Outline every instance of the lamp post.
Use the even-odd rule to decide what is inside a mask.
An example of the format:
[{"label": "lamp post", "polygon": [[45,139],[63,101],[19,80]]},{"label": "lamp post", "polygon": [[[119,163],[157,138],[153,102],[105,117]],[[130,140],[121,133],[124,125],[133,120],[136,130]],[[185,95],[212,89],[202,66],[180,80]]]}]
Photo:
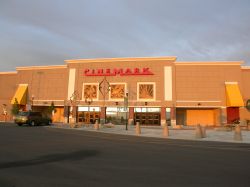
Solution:
[{"label": "lamp post", "polygon": [[128,92],[127,89],[124,97],[124,107],[126,114],[125,125],[126,123],[126,130],[128,130]]},{"label": "lamp post", "polygon": [[85,97],[85,103],[89,104],[88,105],[88,110],[90,113],[90,106],[93,101],[93,99],[92,98],[88,96],[89,97]]},{"label": "lamp post", "polygon": [[[101,123],[106,123],[106,105],[105,107],[106,103],[105,105],[106,99],[106,95],[109,93],[110,89],[110,85],[106,78],[106,77],[105,75],[103,79],[99,84],[99,90],[102,96],[103,100],[103,107],[105,111],[101,111]],[[104,120],[103,118],[104,116]]]},{"label": "lamp post", "polygon": [[6,106],[8,105],[4,104],[3,105],[3,110],[4,120],[6,123],[7,111]]},{"label": "lamp post", "polygon": [[31,97],[31,111],[33,111],[33,104],[35,96],[33,94]]},{"label": "lamp post", "polygon": [[77,107],[80,101],[79,100],[79,94],[77,90],[75,90],[70,98],[70,102],[72,109],[72,115],[71,115],[73,120],[72,121],[73,123],[77,122]]}]

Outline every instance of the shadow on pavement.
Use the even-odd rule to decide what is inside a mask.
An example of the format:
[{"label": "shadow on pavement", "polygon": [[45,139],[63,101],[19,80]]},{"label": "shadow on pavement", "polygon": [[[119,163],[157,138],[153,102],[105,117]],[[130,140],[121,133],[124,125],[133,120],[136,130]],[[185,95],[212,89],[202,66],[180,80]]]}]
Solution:
[{"label": "shadow on pavement", "polygon": [[43,164],[56,162],[63,161],[73,161],[80,160],[95,156],[99,154],[99,151],[95,150],[80,150],[82,151],[78,151],[69,153],[64,153],[47,155],[39,157],[34,159],[17,161],[12,162],[0,163],[0,169],[13,168],[20,167],[24,167],[28,166],[37,165]]}]

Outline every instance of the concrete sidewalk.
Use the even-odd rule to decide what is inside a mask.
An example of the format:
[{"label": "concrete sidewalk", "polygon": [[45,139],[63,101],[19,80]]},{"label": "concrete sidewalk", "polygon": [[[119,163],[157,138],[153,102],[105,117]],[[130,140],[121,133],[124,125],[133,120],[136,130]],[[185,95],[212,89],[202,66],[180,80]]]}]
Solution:
[{"label": "concrete sidewalk", "polygon": [[222,130],[223,129],[217,130],[214,128],[210,128],[206,130],[206,136],[205,138],[197,139],[196,136],[196,131],[194,127],[190,128],[178,129],[169,128],[169,136],[167,137],[163,136],[163,131],[162,127],[147,127],[141,126],[141,133],[140,135],[136,135],[136,133],[135,126],[128,126],[128,130],[125,130],[125,125],[112,125],[114,126],[109,125],[101,126],[98,131],[94,129],[94,125],[92,124],[88,126],[83,126],[75,128],[71,128],[69,124],[57,123],[59,124],[54,124],[49,127],[54,128],[61,128],[65,129],[76,130],[93,131],[103,133],[109,133],[127,135],[137,136],[152,137],[159,138],[178,139],[187,140],[208,141],[226,142],[237,143],[250,143],[250,131],[244,130],[241,131],[242,135],[242,141],[235,141],[234,138],[234,131]]}]

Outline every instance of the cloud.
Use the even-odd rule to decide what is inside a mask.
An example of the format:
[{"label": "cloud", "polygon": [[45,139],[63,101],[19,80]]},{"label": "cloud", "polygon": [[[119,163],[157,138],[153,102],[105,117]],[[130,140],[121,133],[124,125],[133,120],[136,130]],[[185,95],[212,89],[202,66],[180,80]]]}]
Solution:
[{"label": "cloud", "polygon": [[186,1],[178,0],[87,0],[61,1],[57,0],[51,1],[47,0],[39,1],[25,0],[27,1],[9,0],[0,2],[0,51],[1,71],[12,70],[17,66],[35,65],[62,64],[64,59],[79,58],[120,57],[155,56],[177,56],[179,61],[193,61],[244,60],[250,64],[249,50],[250,46],[250,27],[249,23],[250,19],[250,1],[246,0],[237,1],[229,0],[223,0],[219,1],[211,0],[207,1],[193,0]]}]

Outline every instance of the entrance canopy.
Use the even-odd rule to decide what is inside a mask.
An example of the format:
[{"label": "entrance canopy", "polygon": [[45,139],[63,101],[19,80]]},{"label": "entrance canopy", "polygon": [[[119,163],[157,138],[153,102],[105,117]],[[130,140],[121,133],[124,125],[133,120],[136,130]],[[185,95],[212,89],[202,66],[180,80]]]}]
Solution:
[{"label": "entrance canopy", "polygon": [[14,96],[11,101],[11,104],[14,104],[15,103],[15,99],[17,99],[18,104],[22,105],[26,105],[27,103],[27,96],[28,84],[19,84],[19,85],[16,91]]},{"label": "entrance canopy", "polygon": [[226,92],[227,106],[230,107],[237,107],[244,106],[244,104],[240,90],[237,82],[226,82],[225,84],[226,88]]}]

